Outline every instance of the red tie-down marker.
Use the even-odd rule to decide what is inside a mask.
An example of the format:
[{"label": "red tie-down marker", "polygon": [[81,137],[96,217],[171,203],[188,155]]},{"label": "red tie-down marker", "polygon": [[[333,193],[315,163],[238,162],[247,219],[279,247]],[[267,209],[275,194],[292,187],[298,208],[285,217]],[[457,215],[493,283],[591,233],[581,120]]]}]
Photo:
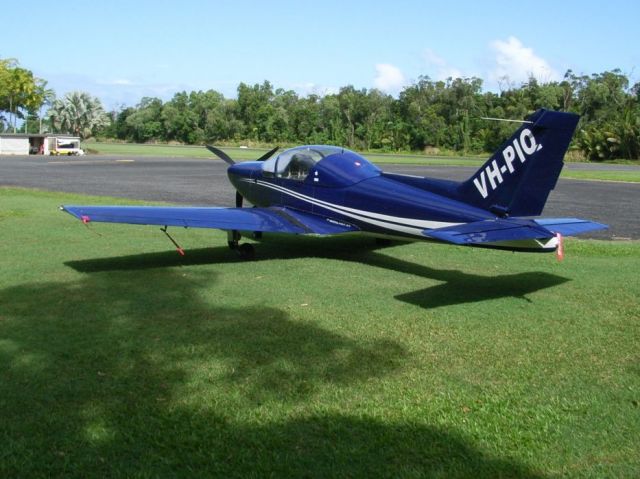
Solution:
[{"label": "red tie-down marker", "polygon": [[564,259],[564,255],[563,238],[561,233],[557,233],[556,236],[558,240],[558,244],[556,250],[556,256],[558,261],[562,261]]}]

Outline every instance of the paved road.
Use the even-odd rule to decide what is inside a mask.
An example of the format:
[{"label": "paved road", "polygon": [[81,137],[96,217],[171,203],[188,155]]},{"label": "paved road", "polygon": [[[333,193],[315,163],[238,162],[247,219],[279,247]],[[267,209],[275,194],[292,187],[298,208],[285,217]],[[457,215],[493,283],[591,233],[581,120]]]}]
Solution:
[{"label": "paved road", "polygon": [[[0,157],[0,185],[30,187],[58,191],[197,205],[234,206],[234,191],[226,178],[226,164],[218,160],[173,158],[96,156],[65,158],[30,156],[26,157]],[[561,180],[550,196],[544,212],[545,216],[570,216],[586,218],[609,224],[610,230],[592,233],[590,237],[615,239],[627,238],[640,239],[640,184],[569,180]],[[459,180],[468,178],[476,168],[403,165],[383,165],[386,171]],[[640,169],[640,167],[620,165],[569,164],[568,168],[621,169]]]}]

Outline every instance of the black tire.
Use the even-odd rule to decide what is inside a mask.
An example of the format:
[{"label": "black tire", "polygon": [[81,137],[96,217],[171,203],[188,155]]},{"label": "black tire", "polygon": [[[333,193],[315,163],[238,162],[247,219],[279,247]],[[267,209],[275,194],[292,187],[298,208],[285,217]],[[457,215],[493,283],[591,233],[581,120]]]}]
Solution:
[{"label": "black tire", "polygon": [[242,243],[244,244],[240,244],[237,250],[239,255],[241,259],[246,260],[253,260],[255,257],[255,250],[252,244],[248,243]]}]

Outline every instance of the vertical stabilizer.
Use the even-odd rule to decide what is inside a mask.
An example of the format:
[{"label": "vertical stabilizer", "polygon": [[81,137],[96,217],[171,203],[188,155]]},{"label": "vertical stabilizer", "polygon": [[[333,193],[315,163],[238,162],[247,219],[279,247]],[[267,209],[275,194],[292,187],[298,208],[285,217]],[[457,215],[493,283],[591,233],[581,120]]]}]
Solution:
[{"label": "vertical stabilizer", "polygon": [[458,191],[459,199],[473,205],[493,212],[498,216],[538,216],[542,212],[550,191],[554,188],[563,165],[563,160],[580,116],[570,113],[558,112],[541,109],[532,114],[522,125],[470,179],[460,184]]}]

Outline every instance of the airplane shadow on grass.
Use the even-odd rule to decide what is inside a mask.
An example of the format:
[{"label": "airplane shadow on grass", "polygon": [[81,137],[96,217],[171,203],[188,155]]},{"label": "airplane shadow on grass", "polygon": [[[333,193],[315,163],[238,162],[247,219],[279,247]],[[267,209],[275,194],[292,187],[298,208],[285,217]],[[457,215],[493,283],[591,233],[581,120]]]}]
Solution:
[{"label": "airplane shadow on grass", "polygon": [[[0,475],[4,477],[313,477],[540,477],[524,464],[489,453],[458,432],[422,421],[378,420],[374,414],[394,405],[385,403],[361,411],[353,404],[372,384],[400,370],[410,358],[408,351],[394,341],[347,337],[309,322],[292,320],[285,311],[266,307],[236,308],[204,301],[201,290],[217,281],[215,273],[191,272],[186,277],[169,265],[220,261],[230,253],[216,249],[192,252],[184,261],[164,254],[77,263],[79,269],[104,273],[84,275],[75,281],[25,283],[0,290],[0,436],[3,446],[0,455]],[[335,405],[314,401],[322,393],[334,394]]]},{"label": "airplane shadow on grass", "polygon": [[[395,299],[425,308],[433,308],[510,297],[531,301],[526,295],[565,283],[571,279],[544,272],[525,272],[513,274],[486,276],[466,273],[459,270],[443,270],[391,257],[378,252],[384,249],[369,238],[298,238],[282,237],[277,239],[264,240],[258,247],[257,261],[266,261],[276,259],[317,258],[349,261],[442,282],[441,284],[395,296]],[[149,253],[127,256],[67,262],[66,265],[80,272],[94,272],[118,270],[135,270],[190,265],[227,263],[241,260],[225,246],[190,250],[183,258],[173,252]]]}]

